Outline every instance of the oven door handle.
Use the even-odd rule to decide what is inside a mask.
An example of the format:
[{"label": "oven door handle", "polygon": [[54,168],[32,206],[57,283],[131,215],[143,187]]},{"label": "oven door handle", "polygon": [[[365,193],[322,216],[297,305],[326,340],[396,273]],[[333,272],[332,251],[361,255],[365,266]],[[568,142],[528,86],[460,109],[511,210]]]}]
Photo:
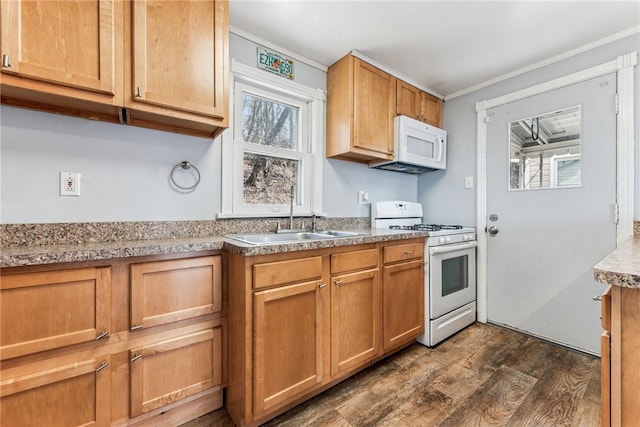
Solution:
[{"label": "oven door handle", "polygon": [[469,249],[473,248],[477,246],[477,242],[475,241],[466,243],[438,246],[429,248],[429,254],[434,255],[434,254],[451,252],[460,250]]}]

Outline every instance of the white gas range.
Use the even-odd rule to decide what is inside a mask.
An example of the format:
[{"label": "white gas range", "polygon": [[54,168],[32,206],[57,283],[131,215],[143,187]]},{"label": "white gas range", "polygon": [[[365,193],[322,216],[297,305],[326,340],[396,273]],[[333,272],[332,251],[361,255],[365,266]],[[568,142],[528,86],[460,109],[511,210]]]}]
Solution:
[{"label": "white gas range", "polygon": [[475,260],[476,236],[475,228],[456,225],[422,224],[422,205],[418,203],[401,201],[372,202],[371,215],[371,226],[375,228],[417,230],[425,231],[427,235],[425,246],[425,293],[425,333],[416,340],[427,346],[433,346],[476,321],[476,264]]}]

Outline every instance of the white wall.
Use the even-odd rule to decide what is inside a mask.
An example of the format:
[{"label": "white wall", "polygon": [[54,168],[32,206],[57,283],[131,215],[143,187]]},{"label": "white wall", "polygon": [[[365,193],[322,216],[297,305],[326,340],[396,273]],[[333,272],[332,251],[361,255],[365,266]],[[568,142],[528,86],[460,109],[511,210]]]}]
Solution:
[{"label": "white wall", "polygon": [[[221,177],[222,171],[220,141],[94,121],[4,106],[0,106],[1,203],[0,223],[35,223],[68,222],[170,220],[213,220],[221,205]],[[342,161],[325,159],[323,163],[323,210],[331,216],[369,216],[369,205],[358,205],[357,190],[369,191],[370,200],[401,199],[415,201],[419,182],[415,176],[368,169],[365,165]],[[171,188],[168,177],[172,166],[186,159],[198,167],[202,176],[200,185],[191,193],[180,193]],[[231,56],[248,65],[255,65],[256,45],[232,34],[229,39]],[[82,196],[78,197],[59,197],[59,175],[60,171],[81,173]],[[326,76],[324,72],[296,62],[296,81],[313,87],[326,88]]]},{"label": "white wall", "polygon": [[[425,220],[431,222],[447,222],[474,225],[476,208],[476,189],[464,189],[464,176],[476,177],[476,144],[477,140],[475,103],[479,101],[486,100],[613,60],[619,56],[633,51],[637,51],[640,45],[640,35],[636,34],[575,56],[479,90],[447,101],[444,108],[444,126],[448,132],[448,169],[443,172],[433,172],[421,175],[418,181],[418,201],[422,203],[425,211]],[[640,66],[635,67],[635,140],[636,144],[635,159],[635,219],[640,221]]]}]

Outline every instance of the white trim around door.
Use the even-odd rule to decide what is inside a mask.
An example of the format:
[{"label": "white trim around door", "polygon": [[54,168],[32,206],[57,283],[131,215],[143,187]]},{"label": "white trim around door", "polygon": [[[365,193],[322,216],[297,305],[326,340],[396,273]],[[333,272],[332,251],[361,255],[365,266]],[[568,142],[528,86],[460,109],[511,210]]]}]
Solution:
[{"label": "white trim around door", "polygon": [[617,73],[617,187],[617,245],[633,235],[634,207],[634,69],[638,61],[637,52],[631,52],[612,61],[495,98],[476,103],[477,121],[477,212],[476,220],[477,234],[477,320],[486,324],[488,318],[487,257],[487,236],[485,232],[487,212],[486,165],[487,139],[487,110],[502,105],[612,73]]}]

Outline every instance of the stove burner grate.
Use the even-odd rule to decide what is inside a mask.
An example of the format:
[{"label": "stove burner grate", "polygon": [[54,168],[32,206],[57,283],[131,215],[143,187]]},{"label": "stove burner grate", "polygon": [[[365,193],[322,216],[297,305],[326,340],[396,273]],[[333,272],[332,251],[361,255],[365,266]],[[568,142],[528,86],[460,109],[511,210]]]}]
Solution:
[{"label": "stove burner grate", "polygon": [[412,225],[391,225],[389,229],[404,230],[429,231],[454,230],[462,229],[463,227],[459,225],[453,225],[431,224],[416,224]]}]

